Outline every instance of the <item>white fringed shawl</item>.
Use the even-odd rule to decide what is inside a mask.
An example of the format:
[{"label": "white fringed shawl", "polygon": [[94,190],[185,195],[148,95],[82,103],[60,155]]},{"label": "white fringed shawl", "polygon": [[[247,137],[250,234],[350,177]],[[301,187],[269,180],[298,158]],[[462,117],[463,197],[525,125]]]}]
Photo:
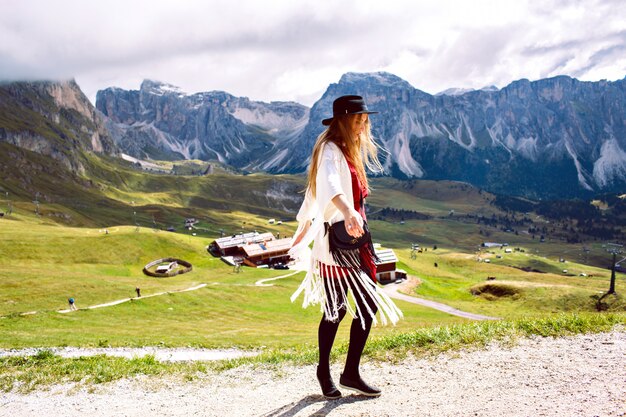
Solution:
[{"label": "white fringed shawl", "polygon": [[[320,269],[323,265],[336,266],[330,253],[328,241],[324,228],[324,222],[333,223],[344,220],[343,216],[332,202],[333,197],[344,193],[349,203],[353,201],[352,185],[349,167],[343,153],[334,143],[328,142],[324,146],[319,158],[316,182],[316,198],[308,190],[297,217],[299,224],[295,237],[300,234],[308,221],[312,220],[311,226],[301,241],[289,251],[290,255],[303,266],[307,273],[301,284],[291,297],[292,303],[302,293],[304,293],[303,308],[320,303],[320,310],[329,320],[337,320],[342,306],[335,297],[338,292],[343,296],[343,300],[347,300],[348,288],[362,289],[366,293],[352,291],[353,302],[358,297],[365,302],[368,298],[374,301],[380,313],[380,320],[384,326],[389,322],[395,324],[404,315],[385,293],[378,290],[377,284],[361,270],[344,269],[338,278],[323,278]],[[361,326],[365,326],[364,318],[366,313],[371,317],[375,326],[378,322],[376,316],[366,302],[356,304],[354,309],[348,301],[346,308],[352,317],[361,317]],[[329,288],[333,289],[332,294],[327,294],[324,287],[324,279]],[[360,311],[359,304],[366,306],[367,312]],[[308,247],[314,242],[312,252]]]}]

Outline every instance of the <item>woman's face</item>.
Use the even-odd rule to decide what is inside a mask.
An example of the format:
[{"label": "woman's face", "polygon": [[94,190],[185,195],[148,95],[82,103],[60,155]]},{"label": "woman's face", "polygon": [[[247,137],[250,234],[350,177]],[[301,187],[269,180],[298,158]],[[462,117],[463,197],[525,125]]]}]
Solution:
[{"label": "woman's face", "polygon": [[358,138],[360,138],[360,135],[364,132],[367,120],[368,120],[368,115],[366,114],[357,114],[352,118],[351,123],[351,129],[353,134]]}]

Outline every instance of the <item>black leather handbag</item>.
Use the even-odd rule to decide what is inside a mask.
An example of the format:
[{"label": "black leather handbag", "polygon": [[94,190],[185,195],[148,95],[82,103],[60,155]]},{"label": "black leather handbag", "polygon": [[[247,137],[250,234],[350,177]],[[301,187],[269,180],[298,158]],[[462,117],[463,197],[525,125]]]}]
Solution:
[{"label": "black leather handbag", "polygon": [[345,225],[345,221],[340,221],[330,225],[327,221],[325,224],[325,231],[328,235],[330,252],[336,264],[343,267],[347,267],[359,269],[362,267],[360,257],[360,248],[366,246],[370,254],[375,261],[379,261],[375,253],[373,246],[370,232],[367,224],[364,220],[363,225],[364,234],[357,238],[348,234]]}]

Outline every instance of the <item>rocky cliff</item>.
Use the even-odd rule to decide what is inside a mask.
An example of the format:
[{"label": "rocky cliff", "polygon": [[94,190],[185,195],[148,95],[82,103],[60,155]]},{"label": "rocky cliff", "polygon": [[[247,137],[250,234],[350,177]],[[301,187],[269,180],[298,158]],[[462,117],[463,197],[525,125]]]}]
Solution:
[{"label": "rocky cliff", "polygon": [[55,82],[51,81],[40,81],[36,82],[17,82],[0,84],[0,141],[50,157],[73,172],[82,173],[84,169],[81,159],[82,152],[92,152],[109,155],[116,155],[119,151],[105,126],[104,118],[92,105],[74,81]]},{"label": "rocky cliff", "polygon": [[98,109],[109,118],[108,126],[120,147],[126,153],[137,158],[217,160],[246,170],[267,170],[280,164],[281,154],[287,151],[283,143],[297,136],[308,120],[308,108],[299,104],[279,102],[265,103],[252,101],[246,98],[239,98],[223,92],[208,92],[193,94],[186,94],[176,87],[158,82],[145,80],[137,92],[111,88],[98,92],[96,103]]}]

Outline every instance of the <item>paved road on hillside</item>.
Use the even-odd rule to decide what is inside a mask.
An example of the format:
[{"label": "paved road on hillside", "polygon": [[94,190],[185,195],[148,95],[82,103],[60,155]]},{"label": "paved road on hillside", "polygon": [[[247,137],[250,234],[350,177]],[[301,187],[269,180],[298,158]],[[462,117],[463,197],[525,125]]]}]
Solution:
[{"label": "paved road on hillside", "polygon": [[398,292],[398,286],[394,284],[389,284],[383,287],[383,291],[390,297],[411,303],[420,305],[435,309],[453,315],[474,320],[497,320],[500,318],[481,315],[462,311],[445,304],[411,296]]}]

